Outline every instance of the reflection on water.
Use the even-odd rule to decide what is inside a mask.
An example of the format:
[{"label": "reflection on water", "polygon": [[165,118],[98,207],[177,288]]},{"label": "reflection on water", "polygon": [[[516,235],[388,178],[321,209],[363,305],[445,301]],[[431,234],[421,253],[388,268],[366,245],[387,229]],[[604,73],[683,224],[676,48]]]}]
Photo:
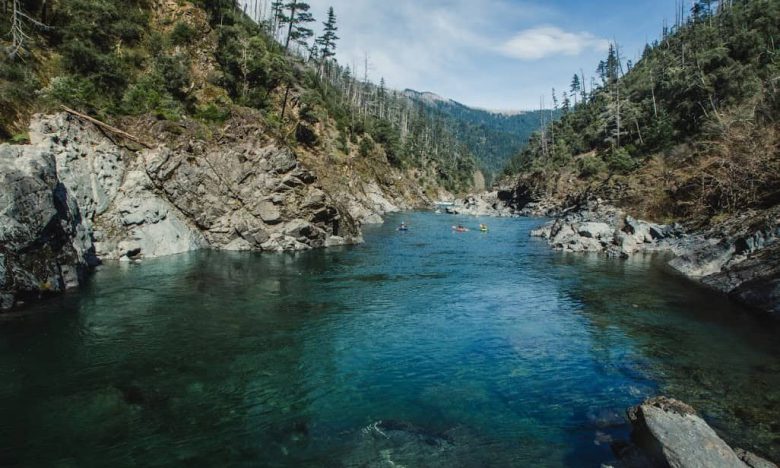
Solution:
[{"label": "reflection on water", "polygon": [[[296,466],[372,466],[388,460],[411,466],[502,466],[534,463],[550,466],[595,466],[610,458],[608,441],[627,433],[623,410],[646,396],[660,392],[692,403],[731,442],[780,459],[780,365],[777,327],[752,318],[735,305],[668,272],[659,257],[637,257],[627,261],[551,252],[527,233],[539,220],[489,220],[490,233],[451,233],[452,217],[405,213],[411,232],[398,233],[391,222],[368,231],[366,245],[300,254],[265,255],[206,252],[102,268],[85,290],[38,305],[22,317],[0,321],[0,465],[143,465],[182,464]],[[464,218],[459,223],[477,225],[481,220]]]}]

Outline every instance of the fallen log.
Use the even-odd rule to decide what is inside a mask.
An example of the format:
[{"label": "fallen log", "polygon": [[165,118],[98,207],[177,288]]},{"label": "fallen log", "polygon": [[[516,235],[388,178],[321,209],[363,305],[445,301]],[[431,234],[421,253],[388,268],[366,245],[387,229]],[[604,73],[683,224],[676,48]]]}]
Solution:
[{"label": "fallen log", "polygon": [[139,144],[153,150],[154,146],[141,140],[141,139],[117,128],[100,121],[94,118],[79,112],[66,106],[62,105],[62,109],[68,113],[82,119],[90,122],[98,126],[103,129],[107,130],[124,138]]}]

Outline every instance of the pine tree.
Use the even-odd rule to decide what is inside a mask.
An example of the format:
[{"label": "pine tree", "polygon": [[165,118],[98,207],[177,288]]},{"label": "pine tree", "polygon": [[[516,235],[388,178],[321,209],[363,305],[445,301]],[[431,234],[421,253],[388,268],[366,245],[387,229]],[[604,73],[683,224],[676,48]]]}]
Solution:
[{"label": "pine tree", "polygon": [[288,25],[287,37],[285,43],[285,51],[289,50],[290,41],[293,41],[303,46],[307,46],[307,40],[313,36],[313,31],[305,25],[315,21],[310,11],[310,5],[304,2],[293,0],[285,5],[285,9],[289,10],[289,15],[286,14],[285,21]]},{"label": "pine tree", "polygon": [[339,38],[336,34],[338,29],[336,25],[336,17],[333,9],[331,6],[328,11],[328,19],[323,23],[324,29],[323,35],[317,38],[316,42],[320,47],[320,54],[324,62],[335,56],[336,42]]},{"label": "pine tree", "polygon": [[618,56],[618,52],[617,48],[615,44],[610,44],[609,49],[608,56],[606,62],[604,62],[604,72],[607,83],[614,83],[618,79],[621,66]]},{"label": "pine tree", "polygon": [[579,75],[575,74],[574,75],[570,86],[570,90],[572,95],[574,99],[574,104],[576,107],[577,101],[577,97],[582,88],[580,87],[582,86],[580,80]]}]

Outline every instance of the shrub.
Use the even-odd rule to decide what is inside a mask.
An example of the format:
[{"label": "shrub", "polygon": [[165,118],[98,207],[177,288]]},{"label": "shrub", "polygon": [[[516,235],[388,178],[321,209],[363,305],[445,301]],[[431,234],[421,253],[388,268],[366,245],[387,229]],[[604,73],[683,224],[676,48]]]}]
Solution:
[{"label": "shrub", "polygon": [[180,98],[186,97],[186,93],[185,89],[190,85],[191,80],[189,59],[181,55],[170,56],[164,55],[157,58],[156,69],[163,81],[165,88],[173,95]]},{"label": "shrub", "polygon": [[20,133],[12,136],[10,140],[11,144],[29,144],[30,142],[30,138],[28,133]]},{"label": "shrub", "polygon": [[374,142],[368,137],[365,137],[361,139],[358,150],[360,156],[366,158],[370,156],[374,150],[375,146]]},{"label": "shrub", "polygon": [[231,109],[228,107],[220,107],[213,103],[203,106],[199,106],[196,112],[196,117],[197,117],[207,122],[214,123],[223,123],[231,116]]},{"label": "shrub", "polygon": [[312,127],[303,122],[299,122],[296,127],[295,132],[296,140],[300,143],[309,146],[313,146],[317,144],[318,140],[318,136],[314,131]]},{"label": "shrub", "polygon": [[173,45],[186,45],[192,43],[196,36],[197,32],[194,28],[187,23],[182,21],[178,21],[175,25],[170,35],[170,39]]},{"label": "shrub", "polygon": [[617,148],[607,153],[605,159],[610,170],[617,173],[626,173],[636,168],[637,165],[635,160],[631,156],[626,148]]},{"label": "shrub", "polygon": [[581,177],[586,178],[594,176],[607,171],[607,167],[603,160],[596,156],[587,156],[578,160],[577,164]]},{"label": "shrub", "polygon": [[96,93],[94,85],[91,81],[77,76],[67,75],[53,78],[49,84],[42,92],[44,99],[48,100],[52,103],[61,103],[72,107],[85,109],[93,102],[93,97]]}]

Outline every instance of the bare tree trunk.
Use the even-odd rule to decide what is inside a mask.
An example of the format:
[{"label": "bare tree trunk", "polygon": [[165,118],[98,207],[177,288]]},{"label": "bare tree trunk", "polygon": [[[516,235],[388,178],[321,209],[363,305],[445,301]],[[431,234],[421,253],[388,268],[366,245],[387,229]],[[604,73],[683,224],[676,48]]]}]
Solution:
[{"label": "bare tree trunk", "polygon": [[290,88],[290,83],[288,82],[286,87],[283,104],[283,108],[282,108],[280,120],[284,121],[285,114],[287,106]]},{"label": "bare tree trunk", "polygon": [[285,51],[288,51],[291,38],[291,35],[293,28],[295,20],[295,15],[297,6],[297,2],[293,2],[292,5],[289,19],[289,23],[287,35],[285,43]]},{"label": "bare tree trunk", "polygon": [[617,133],[617,140],[616,140],[618,150],[620,147],[621,125],[620,100],[620,92],[619,79],[616,83],[616,111]]},{"label": "bare tree trunk", "polygon": [[12,43],[8,54],[9,58],[13,59],[26,52],[26,43],[32,40],[25,30],[25,23],[28,23],[35,27],[45,28],[45,25],[26,14],[22,9],[20,0],[12,0],[11,24],[11,28],[10,32]]}]

